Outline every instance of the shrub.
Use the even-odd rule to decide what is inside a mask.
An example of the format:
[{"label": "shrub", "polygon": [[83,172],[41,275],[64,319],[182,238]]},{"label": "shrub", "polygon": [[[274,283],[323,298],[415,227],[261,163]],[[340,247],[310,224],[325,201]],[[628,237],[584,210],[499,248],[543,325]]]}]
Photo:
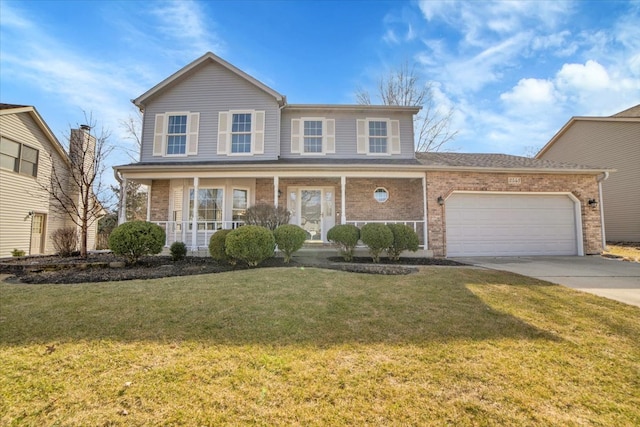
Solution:
[{"label": "shrub", "polygon": [[284,262],[288,263],[291,259],[292,254],[299,250],[304,244],[307,235],[304,229],[296,225],[290,224],[284,224],[275,229],[273,233],[274,235],[275,241],[278,247],[284,254]]},{"label": "shrub", "polygon": [[187,248],[184,242],[176,241],[170,247],[170,251],[171,257],[173,261],[179,261],[185,258],[187,253]]},{"label": "shrub", "polygon": [[67,257],[72,256],[77,247],[78,240],[78,236],[77,231],[75,227],[66,227],[59,229],[55,230],[51,235],[52,241],[53,246],[57,254],[63,257]]},{"label": "shrub", "polygon": [[335,244],[339,246],[340,253],[345,261],[352,261],[354,250],[360,238],[360,230],[355,225],[349,224],[342,224],[332,227],[327,234],[327,239]]},{"label": "shrub", "polygon": [[245,223],[248,225],[254,225],[263,227],[273,231],[279,226],[288,223],[290,219],[290,212],[285,208],[281,206],[276,207],[266,203],[259,203],[248,208],[245,217]]},{"label": "shrub", "polygon": [[21,249],[14,248],[11,253],[13,257],[21,257],[26,255],[26,252],[23,250],[19,250]]},{"label": "shrub", "polygon": [[217,261],[221,262],[225,262],[231,265],[235,265],[237,262],[235,259],[226,253],[226,248],[225,244],[227,235],[234,230],[224,229],[216,231],[211,237],[209,244],[209,252],[212,258]]},{"label": "shrub", "polygon": [[389,258],[398,261],[401,253],[406,250],[416,252],[419,247],[419,238],[415,231],[410,227],[404,224],[388,224],[388,228],[392,231],[393,237],[393,241],[387,250]]},{"label": "shrub", "polygon": [[244,261],[250,266],[256,266],[261,262],[273,256],[275,249],[275,239],[272,232],[264,227],[253,225],[245,225],[234,230],[227,235],[225,241],[226,253],[233,258]]},{"label": "shrub", "polygon": [[136,263],[141,256],[152,254],[157,254],[161,252],[164,245],[166,236],[164,231],[160,226],[144,221],[132,221],[120,225],[114,229],[109,238],[109,246],[113,253],[117,255],[125,256],[129,263]]},{"label": "shrub", "polygon": [[380,253],[390,247],[393,243],[393,234],[391,230],[387,225],[379,223],[368,223],[361,227],[361,241],[368,246],[370,254],[374,263],[379,262],[380,257]]}]

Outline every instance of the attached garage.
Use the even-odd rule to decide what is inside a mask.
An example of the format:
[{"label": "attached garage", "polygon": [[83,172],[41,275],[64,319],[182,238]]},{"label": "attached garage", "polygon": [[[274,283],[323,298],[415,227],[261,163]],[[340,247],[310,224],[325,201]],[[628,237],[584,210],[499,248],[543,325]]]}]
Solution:
[{"label": "attached garage", "polygon": [[471,256],[523,256],[546,255],[583,255],[579,208],[574,197],[568,194],[454,192],[446,199],[446,255],[450,257]]}]

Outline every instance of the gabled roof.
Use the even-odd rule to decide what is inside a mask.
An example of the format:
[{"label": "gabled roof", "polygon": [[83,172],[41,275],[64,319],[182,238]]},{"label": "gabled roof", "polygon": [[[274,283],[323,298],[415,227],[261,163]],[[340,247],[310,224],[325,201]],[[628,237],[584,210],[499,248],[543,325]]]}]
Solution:
[{"label": "gabled roof", "polygon": [[24,113],[28,113],[50,142],[66,163],[70,162],[68,155],[64,148],[55,136],[49,127],[37,111],[35,107],[22,105],[10,104],[1,103],[0,106],[0,115],[4,115]]},{"label": "gabled roof", "polygon": [[570,119],[551,139],[534,157],[539,158],[573,125],[578,122],[592,121],[599,122],[640,122],[640,104],[637,105],[610,116],[599,117],[595,116],[575,116]]},{"label": "gabled roof", "polygon": [[274,97],[281,106],[286,104],[286,98],[282,95],[264,84],[211,52],[207,53],[179,70],[132,101],[139,108],[144,109],[145,102],[151,97],[162,91],[167,87],[179,80],[186,74],[195,68],[206,62],[210,61],[218,64],[272,96]]}]

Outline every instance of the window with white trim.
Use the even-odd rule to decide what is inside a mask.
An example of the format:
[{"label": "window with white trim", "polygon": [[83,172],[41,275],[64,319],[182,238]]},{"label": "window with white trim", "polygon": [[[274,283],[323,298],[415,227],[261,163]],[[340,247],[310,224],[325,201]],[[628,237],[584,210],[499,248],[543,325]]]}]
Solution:
[{"label": "window with white trim", "polygon": [[368,121],[369,149],[369,153],[387,153],[387,121]]},{"label": "window with white trim", "polygon": [[235,188],[237,189],[233,189],[233,196],[232,217],[232,221],[244,221],[246,217],[246,212],[248,205],[248,190],[244,189],[239,189]]},{"label": "window with white trim", "polygon": [[305,153],[323,153],[323,120],[305,120],[303,126],[304,140],[303,149]]},{"label": "window with white trim", "polygon": [[330,154],[335,153],[335,119],[328,119],[321,117],[304,117],[291,120],[291,152],[294,153],[316,155]]},{"label": "window with white trim", "polygon": [[[222,221],[223,215],[223,189],[207,188],[198,188],[198,203],[197,212],[198,230],[215,230],[218,222]],[[189,194],[189,221],[192,221],[194,210],[194,200],[195,190],[191,187]],[[192,230],[192,222],[189,222],[189,229]]]},{"label": "window with white trim", "polygon": [[183,115],[169,115],[167,118],[167,142],[166,144],[167,148],[166,155],[182,155],[186,154],[187,130],[187,114]]},{"label": "window with white trim", "polygon": [[217,154],[222,155],[252,155],[264,153],[265,135],[265,111],[241,110],[235,110],[231,111],[223,111],[219,112],[218,121],[218,131]]},{"label": "window with white trim", "polygon": [[0,167],[21,174],[36,177],[37,175],[39,151],[26,145],[3,138],[0,141]]},{"label": "window with white trim", "polygon": [[374,194],[373,195],[375,200],[380,203],[383,203],[387,201],[389,197],[389,194],[387,189],[383,187],[379,187],[374,190]]},{"label": "window with white trim", "polygon": [[252,122],[252,115],[245,113],[234,113],[232,116],[231,141],[231,153],[251,153]]},{"label": "window with white trim", "polygon": [[152,156],[167,156],[165,157],[180,156],[197,155],[198,147],[199,117],[200,113],[182,112],[157,113],[155,117],[153,148]]}]

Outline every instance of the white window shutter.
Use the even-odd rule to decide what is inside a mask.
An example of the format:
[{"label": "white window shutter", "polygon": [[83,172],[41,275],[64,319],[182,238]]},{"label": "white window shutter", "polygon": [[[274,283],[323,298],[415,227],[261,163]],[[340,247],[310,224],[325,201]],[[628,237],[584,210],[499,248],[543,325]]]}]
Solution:
[{"label": "white window shutter", "polygon": [[197,155],[198,151],[198,143],[199,121],[199,117],[200,113],[189,113],[189,120],[187,140],[187,155]]},{"label": "white window shutter", "polygon": [[165,114],[156,114],[155,119],[154,131],[153,150],[153,156],[164,156],[164,142],[166,134],[164,127],[165,118]]},{"label": "white window shutter", "polygon": [[254,130],[253,133],[253,146],[252,153],[257,154],[264,154],[265,122],[265,111],[256,111],[253,115]]},{"label": "white window shutter", "polygon": [[365,154],[368,152],[367,147],[367,139],[366,120],[362,119],[357,119],[357,154]]},{"label": "white window shutter", "polygon": [[326,119],[325,122],[326,136],[325,153],[335,153],[335,119]]},{"label": "white window shutter", "polygon": [[390,128],[391,154],[401,154],[400,133],[399,124],[399,120],[390,120]]},{"label": "white window shutter", "polygon": [[301,153],[301,119],[291,119],[291,153]]},{"label": "white window shutter", "polygon": [[230,142],[229,139],[229,112],[222,111],[219,112],[218,127],[218,133],[217,154],[222,155],[228,154]]}]

